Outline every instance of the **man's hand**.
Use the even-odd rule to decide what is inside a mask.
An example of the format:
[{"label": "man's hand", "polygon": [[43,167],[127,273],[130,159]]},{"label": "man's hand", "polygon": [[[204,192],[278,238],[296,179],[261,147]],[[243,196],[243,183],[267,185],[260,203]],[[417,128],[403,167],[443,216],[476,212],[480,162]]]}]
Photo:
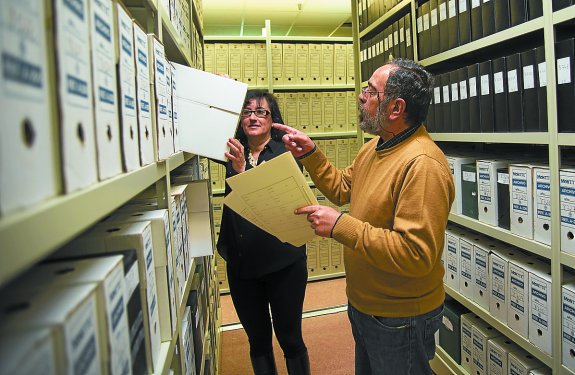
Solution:
[{"label": "man's hand", "polygon": [[237,173],[241,173],[245,171],[246,167],[246,161],[244,155],[244,148],[240,141],[234,138],[230,138],[227,143],[229,148],[229,152],[225,152],[225,156],[232,162],[232,167]]},{"label": "man's hand", "polygon": [[303,214],[307,214],[307,219],[310,223],[312,228],[315,232],[315,234],[324,237],[331,237],[332,230],[341,214],[336,210],[330,207],[318,205],[313,205],[304,207],[295,210],[295,214],[299,215]]},{"label": "man's hand", "polygon": [[298,130],[288,126],[281,124],[277,123],[273,123],[272,126],[277,129],[286,133],[282,138],[282,142],[283,141],[287,150],[290,151],[295,158],[298,158],[310,152],[314,149],[315,145],[313,141],[304,133]]}]

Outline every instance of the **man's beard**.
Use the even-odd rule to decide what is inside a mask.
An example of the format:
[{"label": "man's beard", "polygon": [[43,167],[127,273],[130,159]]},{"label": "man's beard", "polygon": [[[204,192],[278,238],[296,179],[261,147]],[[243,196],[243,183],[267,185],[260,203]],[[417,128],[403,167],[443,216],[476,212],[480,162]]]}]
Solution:
[{"label": "man's beard", "polygon": [[384,120],[384,116],[379,106],[375,116],[371,116],[364,110],[362,106],[359,107],[360,117],[360,123],[359,125],[361,130],[369,134],[376,135],[380,135],[381,131],[383,131],[385,127]]}]

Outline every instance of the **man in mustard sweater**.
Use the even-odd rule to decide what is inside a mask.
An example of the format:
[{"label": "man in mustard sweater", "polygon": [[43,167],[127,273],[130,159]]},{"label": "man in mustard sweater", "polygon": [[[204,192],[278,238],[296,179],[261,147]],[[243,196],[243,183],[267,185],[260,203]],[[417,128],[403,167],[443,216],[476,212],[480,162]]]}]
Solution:
[{"label": "man in mustard sweater", "polygon": [[316,186],[329,200],[338,205],[350,203],[350,214],[342,214],[330,207],[318,205],[299,208],[295,214],[306,214],[316,235],[333,238],[343,244],[347,284],[348,313],[355,342],[355,374],[370,374],[432,374],[429,362],[433,357],[435,349],[434,335],[441,323],[444,299],[442,255],[446,223],[455,192],[449,166],[443,153],[432,140],[422,123],[426,117],[432,93],[433,78],[423,67],[410,60],[394,59],[374,72],[360,96],[360,126],[362,130],[376,136],[362,147],[350,166],[338,171],[305,133],[284,125],[274,124],[279,130],[287,132],[283,139],[286,147],[308,170]]}]

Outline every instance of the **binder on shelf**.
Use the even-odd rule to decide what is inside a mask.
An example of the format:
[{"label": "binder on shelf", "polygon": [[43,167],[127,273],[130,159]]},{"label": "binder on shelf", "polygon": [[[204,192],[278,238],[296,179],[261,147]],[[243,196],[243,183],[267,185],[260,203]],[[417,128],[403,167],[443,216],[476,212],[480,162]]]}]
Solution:
[{"label": "binder on shelf", "polygon": [[347,121],[348,117],[347,112],[348,108],[347,101],[347,93],[342,91],[333,93],[335,97],[334,118],[334,125],[333,130],[339,132],[343,132],[347,131]]},{"label": "binder on shelf", "polygon": [[165,57],[164,47],[156,37],[152,34],[148,34],[149,42],[149,53],[152,62],[150,65],[150,76],[154,83],[154,92],[156,103],[155,134],[155,142],[158,159],[162,160],[166,159],[173,154],[173,137],[171,133],[172,127],[169,122],[168,113],[167,83],[166,70],[167,61]]},{"label": "binder on shelf", "polygon": [[467,66],[467,81],[469,96],[469,131],[472,133],[477,133],[481,131],[481,116],[480,93],[480,85],[479,64],[476,63],[471,65]]},{"label": "binder on shelf", "polygon": [[[396,57],[402,57],[399,44],[399,25],[397,21],[391,25],[392,29],[393,49],[393,56]],[[375,66],[374,69],[375,71]]]},{"label": "binder on shelf", "polygon": [[507,326],[528,341],[529,336],[529,326],[528,322],[529,318],[528,312],[529,302],[529,266],[534,263],[527,257],[517,256],[509,261],[509,277],[507,280],[509,295],[509,300],[507,312]]},{"label": "binder on shelf", "polygon": [[495,32],[500,32],[510,27],[511,21],[510,0],[490,0],[493,2],[495,22]]},{"label": "binder on shelf", "polygon": [[397,21],[398,22],[399,42],[399,46],[400,56],[404,58],[407,56],[407,50],[405,38],[405,31],[404,16]]},{"label": "binder on shelf", "polygon": [[523,76],[521,66],[521,58],[519,52],[506,57],[506,69],[508,112],[508,116],[509,132],[522,132],[526,129],[524,128],[522,86],[523,88]]},{"label": "binder on shelf", "polygon": [[[271,78],[274,85],[283,84],[283,55],[282,57],[283,51],[282,44],[278,43],[271,43],[271,58],[272,62],[271,73]],[[310,65],[311,63],[311,57],[310,59]]]},{"label": "binder on shelf", "polygon": [[[321,44],[311,43],[313,44],[309,44],[309,84],[320,85],[322,75],[321,64],[322,59]],[[361,71],[362,77],[367,77],[366,64],[363,60],[361,63]],[[363,47],[361,48],[363,56],[365,54],[365,49],[366,45],[363,41]]]},{"label": "binder on shelf", "polygon": [[474,41],[483,38],[482,17],[482,3],[481,5],[482,0],[471,0],[471,39]]},{"label": "binder on shelf", "polygon": [[322,76],[321,85],[334,85],[334,44],[330,43],[323,43],[322,46]]},{"label": "binder on shelf", "polygon": [[451,108],[450,104],[451,100],[450,93],[451,95],[451,88],[450,84],[449,73],[445,73],[440,76],[441,87],[442,91],[442,106],[441,104],[443,115],[443,123],[442,128],[443,132],[449,133],[452,132],[453,123],[451,117]]},{"label": "binder on shelf", "polygon": [[297,95],[297,124],[299,125],[299,129],[307,134],[310,130],[311,125],[310,102],[310,92],[298,92]]},{"label": "binder on shelf", "polygon": [[516,26],[527,21],[528,19],[528,9],[527,5],[528,0],[509,0],[510,18],[510,26]]},{"label": "binder on shelf", "polygon": [[150,66],[148,39],[146,33],[135,21],[133,24],[136,74],[136,83],[137,91],[136,96],[138,120],[140,159],[141,165],[148,165],[152,163],[157,159],[153,136],[152,121],[150,86],[150,79],[149,64]]},{"label": "binder on shelf", "polygon": [[535,0],[527,0],[528,16],[528,20],[532,20],[543,16],[543,4],[541,1]]},{"label": "binder on shelf", "polygon": [[335,43],[334,46],[334,84],[341,85],[346,84],[347,80],[347,45],[340,43]]},{"label": "binder on shelf", "polygon": [[412,36],[411,13],[409,13],[404,16],[405,33],[406,43],[406,57],[413,60],[414,59],[414,55],[412,37]]},{"label": "binder on shelf", "polygon": [[420,8],[418,8],[419,14],[421,17],[421,25],[418,17],[418,33],[420,39],[418,45],[420,46],[419,53],[421,58],[425,58],[431,56],[430,41],[431,36],[430,29],[430,6],[429,2],[427,2],[422,4]]},{"label": "binder on shelf", "polygon": [[233,79],[237,81],[242,81],[242,73],[243,67],[242,69],[243,57],[242,55],[243,51],[243,43],[229,43],[228,48],[228,56],[229,60],[228,75]]},{"label": "binder on shelf", "polygon": [[509,128],[508,113],[509,109],[508,104],[508,85],[507,80],[506,57],[501,57],[492,60],[493,84],[493,98],[495,121],[494,128],[495,132],[502,132],[506,133],[509,132]]},{"label": "binder on shelf", "polygon": [[478,220],[485,223],[495,226],[497,226],[499,215],[499,198],[497,186],[497,172],[498,170],[507,166],[509,162],[505,160],[477,160],[478,195]]},{"label": "binder on shelf", "polygon": [[81,12],[76,12],[66,5],[65,1],[56,1],[54,5],[55,32],[56,60],[60,108],[60,129],[62,164],[62,169],[64,180],[64,190],[68,193],[79,190],[95,183],[98,179],[93,98],[90,49],[90,37],[88,8],[87,1],[82,1]]},{"label": "binder on shelf", "polygon": [[323,113],[322,92],[311,92],[310,95],[311,122],[310,128],[312,132],[317,133],[322,132],[323,128]]},{"label": "binder on shelf", "polygon": [[283,43],[282,46],[282,77],[283,79],[282,84],[287,85],[292,85],[297,84],[296,77],[296,49],[295,44],[291,43]]},{"label": "binder on shelf", "polygon": [[472,337],[473,357],[472,371],[469,373],[478,374],[488,374],[488,342],[491,340],[501,336],[500,332],[490,325],[482,322],[484,324],[474,324],[472,327]]},{"label": "binder on shelf", "polygon": [[473,266],[474,268],[473,273],[474,277],[473,290],[473,300],[481,307],[487,311],[489,310],[490,298],[490,287],[491,281],[489,265],[489,260],[490,250],[492,247],[492,242],[486,238],[480,238],[479,241],[472,239],[474,247]]},{"label": "binder on shelf", "polygon": [[509,245],[501,243],[496,243],[492,248],[489,257],[489,271],[491,280],[490,285],[489,311],[492,316],[502,323],[507,324],[510,295],[508,284],[510,276],[509,269],[509,265],[512,260],[521,256],[523,254]]},{"label": "binder on shelf", "polygon": [[461,363],[461,316],[469,311],[456,301],[452,299],[446,299],[445,304],[444,316],[442,320],[442,323],[439,329],[439,344],[456,363]]},{"label": "binder on shelf", "polygon": [[575,352],[575,332],[573,332],[573,327],[575,327],[575,282],[571,282],[567,283],[564,283],[562,287],[562,301],[561,305],[562,317],[562,362],[565,367],[572,371],[575,371],[575,358],[571,353]]},{"label": "binder on shelf", "polygon": [[481,0],[482,2],[481,6],[482,14],[481,21],[482,19],[482,37],[485,37],[491,35],[495,32],[495,23],[494,4],[495,0]]},{"label": "binder on shelf", "polygon": [[551,245],[551,207],[550,184],[550,173],[548,167],[537,167],[533,169],[533,184],[534,192],[533,201],[534,208],[533,212],[534,218],[534,229],[533,240],[549,245]]},{"label": "binder on shelf", "polygon": [[559,132],[575,132],[575,124],[573,121],[575,114],[575,39],[571,38],[560,41],[555,44],[555,49],[557,85],[557,119]]},{"label": "binder on shelf", "polygon": [[462,126],[460,116],[461,107],[460,109],[459,90],[459,79],[457,70],[454,70],[448,73],[447,72],[451,88],[450,89],[450,95],[451,99],[450,106],[450,114],[451,132],[456,133],[462,132]]},{"label": "binder on shelf", "polygon": [[304,85],[309,83],[309,71],[308,73],[309,65],[309,49],[307,43],[295,43],[296,53],[296,77],[295,84]]},{"label": "binder on shelf", "polygon": [[511,232],[520,236],[531,239],[533,238],[533,169],[534,165],[530,164],[509,164],[510,179],[510,228]]},{"label": "binder on shelf", "polygon": [[426,119],[424,121],[426,128],[429,133],[433,133],[437,132],[435,126],[434,121],[435,111],[433,101],[433,97],[432,97],[428,110]]},{"label": "binder on shelf", "polygon": [[478,218],[478,188],[476,174],[476,162],[461,164],[461,191],[462,209],[461,214],[477,220]]},{"label": "binder on shelf", "polygon": [[489,60],[479,63],[479,75],[478,79],[479,83],[480,101],[480,131],[482,132],[489,133],[494,131],[494,125],[495,119],[494,115],[493,92],[493,78],[491,61]]},{"label": "binder on shelf", "polygon": [[440,51],[443,52],[447,51],[449,48],[449,33],[448,16],[448,12],[449,0],[438,0],[439,18],[440,43]]},{"label": "binder on shelf", "polygon": [[524,350],[521,349],[517,351],[509,353],[508,360],[508,367],[510,373],[524,374],[531,373],[535,370],[545,366],[545,365],[532,355]]},{"label": "binder on shelf", "polygon": [[[451,208],[451,212],[457,214],[463,214],[463,203],[462,198],[463,194],[462,179],[463,176],[462,171],[462,166],[471,163],[475,164],[476,159],[472,157],[450,155],[446,155],[446,156],[454,182],[456,192],[454,201]],[[469,177],[466,175],[467,178],[471,178]]]},{"label": "binder on shelf", "polygon": [[298,122],[298,93],[292,92],[286,92],[285,95],[285,109],[283,113],[283,118],[285,122],[289,124],[293,124],[293,126],[299,130],[302,130]]},{"label": "binder on shelf", "polygon": [[509,353],[518,350],[519,346],[506,337],[502,336],[501,337],[497,337],[488,341],[488,362],[487,369],[489,374],[508,374],[508,359]]},{"label": "binder on shelf", "polygon": [[536,82],[538,98],[539,116],[539,131],[543,132],[547,132],[548,128],[547,109],[547,72],[544,46],[536,47],[536,61],[537,65],[536,76],[537,77]]},{"label": "binder on shelf", "polygon": [[208,72],[215,73],[217,73],[215,67],[215,44],[213,43],[206,43],[208,42],[204,43],[204,70]]},{"label": "binder on shelf", "polygon": [[561,251],[571,254],[575,254],[575,210],[572,208],[575,207],[575,169],[571,168],[562,168],[560,171],[560,191],[561,223]]},{"label": "binder on shelf", "polygon": [[347,131],[356,131],[358,123],[358,99],[354,91],[348,91],[346,97],[347,95],[347,102],[348,126]]},{"label": "binder on shelf", "polygon": [[346,62],[346,82],[349,86],[350,85],[355,83],[355,64],[354,47],[352,43],[347,43],[349,44],[345,44],[346,48],[347,61]]},{"label": "binder on shelf", "polygon": [[257,85],[257,72],[256,51],[254,43],[242,43],[242,58],[241,65],[242,69],[241,76],[241,81],[250,85]]},{"label": "binder on shelf", "polygon": [[459,12],[458,17],[459,39],[460,45],[463,45],[471,41],[471,7],[470,0],[458,0],[458,10]]},{"label": "binder on shelf", "polygon": [[498,208],[497,225],[501,228],[509,230],[510,228],[510,184],[509,169],[508,167],[509,166],[497,169],[497,204]]},{"label": "binder on shelf", "polygon": [[[255,47],[257,74],[257,86],[268,86],[268,75],[267,58],[266,43],[256,43]],[[207,68],[203,70],[210,72]],[[204,55],[205,53],[205,47],[204,49]]]},{"label": "binder on shelf", "polygon": [[473,325],[480,324],[485,324],[479,316],[475,315],[475,313],[469,312],[461,316],[461,364],[464,369],[470,374],[472,373],[473,357],[472,329]]},{"label": "binder on shelf", "polygon": [[522,115],[524,122],[524,130],[528,132],[535,132],[539,131],[539,113],[538,92],[538,88],[536,84],[537,65],[536,62],[536,53],[535,49],[530,49],[520,54],[521,68],[521,73],[522,91],[520,88],[522,103]]},{"label": "binder on shelf", "polygon": [[459,36],[459,23],[458,16],[459,18],[458,9],[458,0],[447,0],[448,12],[448,18],[447,22],[448,28],[448,49],[453,49],[460,45]]},{"label": "binder on shelf", "polygon": [[468,68],[464,67],[457,70],[454,79],[458,82],[459,90],[459,118],[460,116],[459,125],[459,131],[463,133],[470,133],[470,105],[468,83],[467,73],[467,69]]},{"label": "binder on shelf", "polygon": [[26,19],[30,30],[25,31],[14,27],[9,20],[0,24],[0,32],[7,37],[0,43],[0,51],[2,55],[2,89],[0,89],[0,109],[3,114],[3,122],[0,128],[0,216],[36,204],[57,194],[60,186],[59,151],[55,146],[58,133],[52,123],[56,109],[56,102],[50,99],[56,90],[50,76],[47,44],[44,31],[47,11],[43,2],[38,4],[19,2],[4,3],[3,18]]},{"label": "binder on shelf", "polygon": [[460,294],[469,298],[473,295],[474,276],[473,249],[473,242],[470,240],[477,240],[477,238],[472,238],[472,234],[467,232],[465,229],[460,229],[457,234],[459,236],[460,250],[460,265],[459,290]]},{"label": "binder on shelf", "polygon": [[445,125],[444,121],[443,112],[442,96],[443,92],[441,82],[441,76],[437,74],[434,78],[433,101],[433,113],[434,117],[433,120],[434,128],[434,132],[440,133],[444,131]]},{"label": "binder on shelf", "polygon": [[430,37],[431,51],[431,55],[435,55],[441,53],[440,44],[440,39],[439,16],[439,9],[438,0],[430,0],[430,31],[431,39]]}]

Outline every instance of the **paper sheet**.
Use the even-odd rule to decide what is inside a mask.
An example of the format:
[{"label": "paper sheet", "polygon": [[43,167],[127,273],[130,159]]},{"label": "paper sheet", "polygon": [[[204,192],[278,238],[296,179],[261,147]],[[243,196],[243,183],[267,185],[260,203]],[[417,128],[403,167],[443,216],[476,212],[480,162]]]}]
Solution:
[{"label": "paper sheet", "polygon": [[231,209],[255,225],[273,235],[283,242],[287,242],[296,246],[302,246],[316,235],[308,223],[306,215],[294,215],[295,209],[306,206],[318,204],[316,198],[291,154],[287,152],[280,156],[238,175],[225,179],[233,191],[224,198],[224,203]]}]

